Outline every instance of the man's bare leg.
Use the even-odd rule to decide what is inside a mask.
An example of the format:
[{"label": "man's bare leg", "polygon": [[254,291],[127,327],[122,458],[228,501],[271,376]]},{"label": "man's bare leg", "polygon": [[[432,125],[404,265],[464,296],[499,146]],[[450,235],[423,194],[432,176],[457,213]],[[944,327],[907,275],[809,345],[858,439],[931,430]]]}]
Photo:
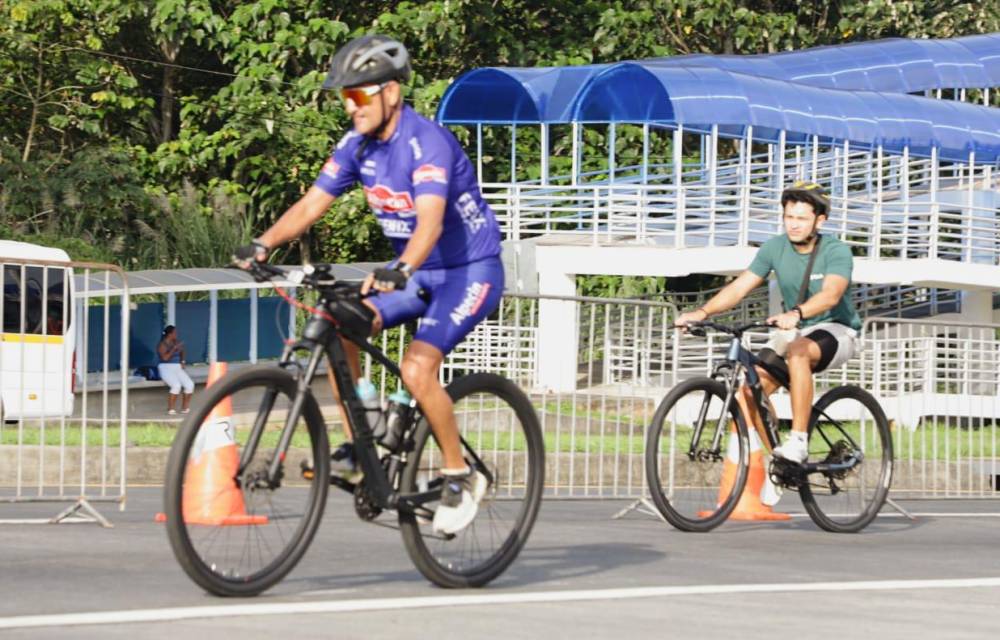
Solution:
[{"label": "man's bare leg", "polygon": [[[341,400],[338,388],[334,377],[332,363],[328,363],[327,375],[331,390],[340,414],[343,431],[346,441],[353,442],[353,437],[345,406]],[[361,378],[360,356],[360,348],[345,338],[341,338],[341,343],[344,348],[347,361],[351,371],[353,382]],[[382,329],[382,320],[380,314],[374,306],[366,301],[362,302],[375,313],[372,326],[372,336],[377,335]]]},{"label": "man's bare leg", "polygon": [[808,429],[808,423],[811,415],[814,393],[813,370],[818,363],[822,355],[818,344],[807,338],[798,338],[789,345],[786,360],[789,368],[790,380],[790,392],[793,418],[792,423],[792,431],[806,433]]},{"label": "man's bare leg", "polygon": [[401,363],[404,384],[419,404],[430,425],[442,451],[444,468],[450,470],[465,469],[467,465],[462,454],[452,400],[439,382],[439,372],[444,356],[440,350],[426,342],[416,340],[411,343]]},{"label": "man's bare leg", "polygon": [[811,415],[814,391],[812,371],[821,358],[821,352],[818,344],[807,338],[799,338],[790,343],[786,357],[790,379],[790,392],[793,418],[792,423],[792,431],[786,441],[774,450],[774,456],[802,464],[808,457],[808,426]]},{"label": "man's bare leg", "polygon": [[[753,399],[752,389],[747,385],[742,385],[735,396],[746,423],[756,429],[762,443],[767,443],[766,429],[761,416]],[[767,371],[760,367],[755,368],[761,380],[761,385],[764,397],[768,397],[781,386]]]}]

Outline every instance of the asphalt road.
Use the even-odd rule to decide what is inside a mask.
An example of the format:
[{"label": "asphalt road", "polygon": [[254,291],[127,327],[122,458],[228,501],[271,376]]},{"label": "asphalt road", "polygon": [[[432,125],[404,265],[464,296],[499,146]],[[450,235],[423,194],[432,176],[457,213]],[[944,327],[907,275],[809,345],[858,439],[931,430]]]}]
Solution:
[{"label": "asphalt road", "polygon": [[[119,638],[236,637],[439,638],[502,637],[507,638],[716,637],[753,636],[799,637],[803,635],[909,638],[939,635],[950,638],[994,638],[1000,628],[1000,509],[998,501],[908,502],[905,506],[923,515],[912,521],[888,513],[858,536],[823,533],[803,516],[786,523],[728,524],[708,534],[683,534],[651,517],[636,512],[619,521],[610,518],[624,503],[613,501],[546,501],[526,549],[507,573],[485,589],[452,592],[429,585],[411,565],[397,531],[357,521],[346,495],[332,492],[324,523],[303,562],[282,584],[260,597],[243,600],[220,599],[202,593],[181,571],[171,554],[162,525],[152,522],[160,501],[158,488],[131,488],[126,512],[100,508],[116,525],[106,530],[92,524],[0,525],[0,542],[5,559],[0,574],[0,633],[11,638],[83,637]],[[0,519],[52,516],[58,504],[0,505]],[[78,624],[95,620],[64,615],[104,611],[103,624]],[[163,621],[127,622],[129,614]],[[45,626],[12,628],[29,620]]]}]

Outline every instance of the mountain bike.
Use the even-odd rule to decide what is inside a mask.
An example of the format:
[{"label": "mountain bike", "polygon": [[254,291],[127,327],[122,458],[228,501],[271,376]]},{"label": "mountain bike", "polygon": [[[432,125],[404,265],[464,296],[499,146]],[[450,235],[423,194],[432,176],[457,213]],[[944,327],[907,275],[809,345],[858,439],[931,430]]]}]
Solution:
[{"label": "mountain bike", "polygon": [[[454,535],[435,534],[430,524],[441,495],[441,452],[417,401],[395,408],[397,441],[389,447],[379,442],[366,407],[358,397],[341,336],[350,340],[401,381],[400,368],[364,336],[350,334],[345,314],[360,301],[360,285],[335,280],[330,265],[311,265],[290,272],[259,262],[250,268],[258,281],[288,279],[318,294],[318,304],[308,308],[311,314],[298,341],[287,344],[277,366],[263,364],[230,373],[204,391],[181,426],[170,451],[166,477],[165,510],[170,544],[180,565],[192,580],[212,594],[227,596],[256,595],[277,583],[298,564],[312,541],[323,514],[330,484],[351,493],[356,513],[363,521],[374,521],[381,513],[394,511],[405,547],[418,570],[434,584],[451,588],[483,586],[498,576],[514,561],[529,536],[540,506],[544,477],[544,452],[540,424],[529,398],[511,381],[491,373],[471,373],[457,378],[445,388],[454,403],[465,460],[488,478],[488,487],[473,523]],[[347,411],[362,479],[354,481],[331,475],[327,426],[310,386],[324,357],[328,362]],[[185,492],[198,497],[206,476],[201,457],[208,450],[227,452],[232,461],[209,501],[212,510],[224,510],[206,520],[185,507]],[[233,416],[223,420],[231,444],[213,449],[226,434],[210,427],[231,403]]]},{"label": "mountain bike", "polygon": [[[750,456],[750,433],[734,396],[744,381],[752,390],[752,399],[766,426],[760,437],[769,452],[780,442],[777,417],[763,391],[755,366],[761,366],[788,388],[787,371],[762,361],[742,345],[744,332],[769,325],[759,323],[731,326],[706,321],[687,325],[693,335],[704,336],[707,328],[732,336],[724,359],[715,367],[711,376],[685,380],[669,391],[656,410],[646,438],[646,477],[654,504],[665,519],[680,530],[696,532],[710,531],[727,519],[737,505],[747,482]],[[808,427],[809,457],[802,465],[773,457],[767,472],[775,487],[797,491],[810,518],[824,530],[843,533],[860,531],[873,520],[887,499],[893,471],[893,447],[888,420],[876,399],[865,390],[850,384],[830,389],[814,403]]]}]

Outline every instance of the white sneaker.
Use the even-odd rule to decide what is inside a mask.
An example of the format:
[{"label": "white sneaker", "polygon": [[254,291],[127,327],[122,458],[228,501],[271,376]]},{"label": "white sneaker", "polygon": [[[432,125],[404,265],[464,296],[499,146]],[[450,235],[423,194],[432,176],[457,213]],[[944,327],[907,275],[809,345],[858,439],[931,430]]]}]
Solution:
[{"label": "white sneaker", "polygon": [[[769,474],[765,474],[764,481],[760,493],[760,499],[761,503],[767,506],[775,506],[780,500],[783,494],[783,490],[781,486],[774,484]],[[764,468],[769,469],[771,465],[768,465]]]},{"label": "white sneaker", "polygon": [[453,534],[463,529],[473,521],[477,513],[479,503],[485,494],[488,484],[486,477],[478,471],[474,471],[470,468],[469,472],[461,475],[445,475],[441,501],[435,513],[433,521],[433,529],[436,533]]},{"label": "white sneaker", "polygon": [[785,443],[773,449],[772,453],[774,457],[801,464],[808,458],[808,444],[806,439],[793,436],[789,436]]}]

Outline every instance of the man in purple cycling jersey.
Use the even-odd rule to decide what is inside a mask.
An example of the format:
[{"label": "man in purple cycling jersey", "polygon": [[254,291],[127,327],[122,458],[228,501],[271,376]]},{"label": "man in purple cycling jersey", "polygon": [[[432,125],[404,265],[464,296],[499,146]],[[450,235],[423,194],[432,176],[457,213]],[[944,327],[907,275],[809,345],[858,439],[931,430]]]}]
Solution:
[{"label": "man in purple cycling jersey", "polygon": [[[403,381],[429,420],[443,454],[444,489],[432,526],[441,533],[455,533],[472,522],[488,485],[485,477],[466,464],[462,452],[452,402],[439,382],[438,373],[445,356],[483,319],[497,307],[504,287],[499,230],[493,213],[484,201],[471,163],[450,131],[420,115],[402,101],[402,85],[410,76],[410,59],[403,44],[382,35],[366,35],[350,42],[334,55],[324,89],[339,88],[354,127],[341,139],[311,188],[250,246],[239,249],[236,258],[265,260],[270,250],[301,235],[326,212],[335,198],[360,182],[371,208],[397,253],[397,259],[366,277],[361,292],[379,291],[363,301],[371,313],[371,334],[419,318],[419,327],[401,363]],[[355,465],[350,433],[345,426],[347,441],[333,453],[334,466],[350,471]],[[358,348],[345,341],[355,379],[361,378]],[[429,294],[429,301],[417,296],[421,289]]]}]

